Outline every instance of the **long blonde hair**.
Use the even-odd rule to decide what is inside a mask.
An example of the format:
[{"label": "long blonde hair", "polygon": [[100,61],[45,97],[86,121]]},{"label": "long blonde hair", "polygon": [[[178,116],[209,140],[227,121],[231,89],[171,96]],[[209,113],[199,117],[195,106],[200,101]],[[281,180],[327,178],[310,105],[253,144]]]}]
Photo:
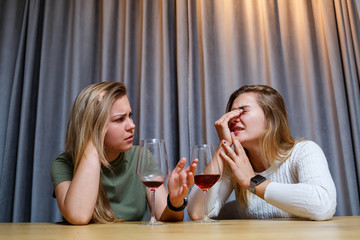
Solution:
[{"label": "long blonde hair", "polygon": [[[265,114],[266,122],[265,130],[260,138],[260,148],[262,157],[263,165],[267,168],[271,166],[275,166],[275,161],[285,161],[291,153],[291,151],[296,143],[292,137],[290,131],[285,104],[281,95],[274,89],[269,86],[263,85],[246,85],[233,92],[228,101],[226,109],[227,112],[231,111],[234,100],[241,94],[251,92],[256,93],[257,97],[257,102],[260,106]],[[240,201],[243,205],[247,206],[248,202],[248,194],[245,188],[243,189],[233,181],[234,184],[239,195]]]},{"label": "long blonde hair", "polygon": [[[109,123],[109,112],[112,105],[115,100],[126,95],[126,88],[124,84],[119,82],[100,82],[102,83],[93,84],[83,89],[77,97],[72,107],[67,128],[66,139],[66,153],[71,157],[74,164],[74,175],[77,170],[86,147],[91,140],[96,148],[102,166],[109,167],[109,163],[106,158],[104,144],[104,140],[108,123]],[[114,215],[109,202],[106,191],[100,181],[99,184],[99,192],[93,215],[91,221],[97,223],[106,223],[119,221]]]}]

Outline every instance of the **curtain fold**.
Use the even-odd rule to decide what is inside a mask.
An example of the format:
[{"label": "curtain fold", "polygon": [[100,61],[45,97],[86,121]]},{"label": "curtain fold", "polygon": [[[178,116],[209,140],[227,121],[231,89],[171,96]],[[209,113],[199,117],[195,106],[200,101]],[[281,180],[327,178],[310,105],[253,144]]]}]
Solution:
[{"label": "curtain fold", "polygon": [[72,0],[56,1],[34,0],[6,0],[0,2],[0,188],[0,222],[45,221],[60,221],[61,217],[56,202],[52,197],[53,190],[50,179],[50,166],[55,157],[63,151],[67,120],[72,103],[79,92],[87,85],[102,81],[120,81],[126,84],[136,126],[135,145],[143,138],[165,138],[171,166],[175,166],[180,157],[189,157],[192,146],[199,143],[219,144],[213,123],[223,115],[229,95],[236,89],[245,84],[268,84],[280,91],[286,103],[292,133],[295,138],[304,138],[317,142],[325,152],[338,191],[338,203],[336,215],[360,215],[360,144],[359,15],[356,0],[301,0],[297,1],[279,0],[170,0]]},{"label": "curtain fold", "polygon": [[[351,196],[348,201],[349,206],[353,212],[359,211],[359,200],[355,200],[360,197],[360,160],[360,104],[360,92],[359,65],[360,61],[359,48],[359,37],[360,33],[357,8],[354,1],[343,1],[337,0],[335,3],[336,21],[338,25],[339,38],[339,42],[341,54],[342,66],[344,73],[344,83],[346,103],[347,113],[347,121],[346,123],[350,128],[345,136],[341,130],[341,143],[345,156],[344,161],[348,162],[344,166],[344,170],[341,175],[341,179],[346,175],[347,181],[342,185],[348,187],[347,192]],[[350,186],[357,186],[359,191],[354,191]],[[340,116],[345,113],[342,111],[338,110]],[[346,136],[351,136],[351,139],[345,140]],[[350,159],[357,159],[352,164]]]}]

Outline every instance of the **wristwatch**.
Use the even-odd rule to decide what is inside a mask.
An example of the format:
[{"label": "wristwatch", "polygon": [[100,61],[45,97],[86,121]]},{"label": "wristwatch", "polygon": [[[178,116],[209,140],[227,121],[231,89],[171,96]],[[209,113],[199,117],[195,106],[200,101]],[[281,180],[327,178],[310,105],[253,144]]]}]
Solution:
[{"label": "wristwatch", "polygon": [[183,205],[179,207],[174,207],[171,203],[169,197],[169,196],[168,194],[167,201],[167,205],[171,210],[176,212],[184,210],[187,205],[187,201],[188,201],[186,197],[184,199]]},{"label": "wristwatch", "polygon": [[258,175],[254,176],[253,178],[251,178],[249,190],[251,193],[255,194],[255,187],[261,183],[266,180],[266,178],[260,175]]}]

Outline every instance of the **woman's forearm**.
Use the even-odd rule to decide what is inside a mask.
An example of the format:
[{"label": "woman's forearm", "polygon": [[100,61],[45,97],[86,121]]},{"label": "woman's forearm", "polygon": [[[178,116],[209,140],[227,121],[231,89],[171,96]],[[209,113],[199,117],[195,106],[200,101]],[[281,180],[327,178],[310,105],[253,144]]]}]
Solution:
[{"label": "woman's forearm", "polygon": [[314,220],[326,220],[331,218],[335,212],[336,206],[336,194],[335,189],[330,188],[317,185],[311,185],[302,183],[298,184],[290,184],[270,183],[267,187],[265,194],[265,200],[272,205],[298,217],[302,217]]},{"label": "woman's forearm", "polygon": [[93,214],[98,195],[100,178],[100,171],[101,165],[97,153],[94,149],[87,149],[80,163],[72,181],[69,181],[61,183],[55,189],[59,207],[62,214],[70,224],[86,224],[90,221]]},{"label": "woman's forearm", "polygon": [[189,199],[187,208],[188,212],[189,215],[192,220],[198,220],[202,218],[204,213],[203,210],[203,206],[204,202],[203,198],[203,191],[199,188],[194,186],[191,190],[190,194],[189,195]]}]

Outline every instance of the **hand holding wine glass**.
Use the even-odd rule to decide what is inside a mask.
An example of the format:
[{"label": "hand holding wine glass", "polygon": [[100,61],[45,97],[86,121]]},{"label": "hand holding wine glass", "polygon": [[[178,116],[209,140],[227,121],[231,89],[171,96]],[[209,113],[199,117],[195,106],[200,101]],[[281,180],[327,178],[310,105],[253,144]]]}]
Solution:
[{"label": "hand holding wine glass", "polygon": [[214,154],[215,150],[213,145],[207,144],[200,145],[194,145],[192,152],[192,159],[198,159],[195,177],[194,177],[196,185],[203,190],[204,196],[204,215],[203,219],[197,222],[209,222],[216,221],[209,218],[207,212],[206,193],[220,178],[221,173],[219,164],[218,160]]},{"label": "hand holding wine glass", "polygon": [[170,171],[166,149],[164,140],[160,139],[148,139],[144,140],[141,140],[140,144],[138,160],[136,173],[139,180],[143,182],[151,190],[152,200],[152,206],[151,210],[152,214],[149,225],[155,225],[164,224],[157,221],[155,217],[155,193],[156,189],[164,183],[167,179],[169,177]]}]

